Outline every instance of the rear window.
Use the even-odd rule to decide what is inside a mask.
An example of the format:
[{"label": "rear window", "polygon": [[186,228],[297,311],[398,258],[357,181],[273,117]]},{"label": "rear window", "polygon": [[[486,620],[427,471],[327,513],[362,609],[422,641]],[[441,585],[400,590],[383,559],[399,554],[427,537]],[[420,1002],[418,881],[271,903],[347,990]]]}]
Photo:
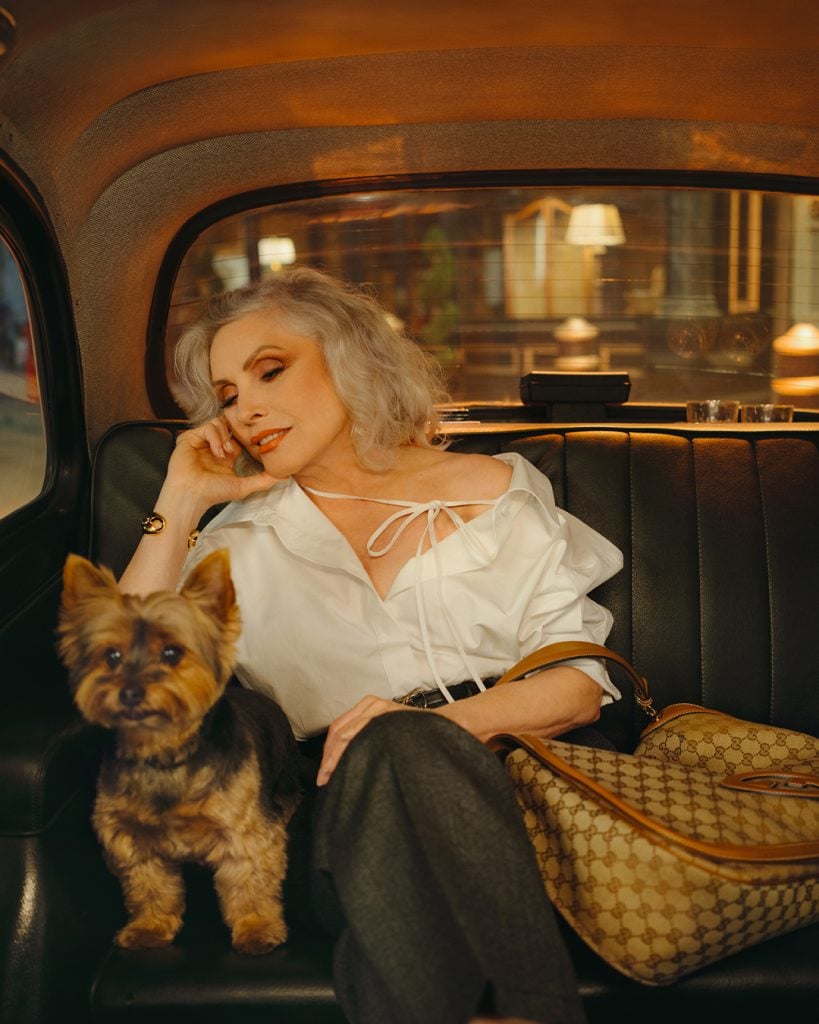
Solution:
[{"label": "rear window", "polygon": [[185,325],[197,316],[209,294],[255,281],[297,261],[371,287],[414,340],[442,364],[455,402],[517,402],[520,378],[533,370],[627,370],[632,377],[631,400],[652,403],[716,396],[748,402],[784,401],[805,408],[819,408],[819,200],[815,196],[744,190],[625,186],[617,187],[514,187],[407,189],[322,196],[260,207],[229,216],[203,230],[182,257],[173,287],[166,329],[166,366],[172,366],[171,351]]}]

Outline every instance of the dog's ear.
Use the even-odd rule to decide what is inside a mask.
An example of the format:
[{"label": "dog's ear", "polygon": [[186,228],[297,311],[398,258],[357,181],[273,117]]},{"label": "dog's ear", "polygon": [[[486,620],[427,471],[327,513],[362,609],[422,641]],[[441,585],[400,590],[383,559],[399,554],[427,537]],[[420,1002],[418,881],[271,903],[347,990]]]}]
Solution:
[{"label": "dog's ear", "polygon": [[119,596],[120,592],[115,578],[109,569],[95,566],[92,562],[76,554],[69,554],[63,570],[63,580],[62,603],[64,610],[72,609],[81,601],[98,596],[115,594]]},{"label": "dog's ear", "polygon": [[189,574],[181,590],[183,596],[197,603],[202,609],[222,622],[226,622],[236,614],[236,595],[230,572],[230,562],[229,553],[223,549],[219,549],[206,556]]},{"label": "dog's ear", "polygon": [[123,600],[112,572],[105,568],[99,568],[81,556],[70,554],[66,561],[63,572],[63,589],[57,627],[58,652],[69,671],[69,678],[72,688],[76,688],[86,655],[85,626],[96,619],[94,600],[100,598]]}]

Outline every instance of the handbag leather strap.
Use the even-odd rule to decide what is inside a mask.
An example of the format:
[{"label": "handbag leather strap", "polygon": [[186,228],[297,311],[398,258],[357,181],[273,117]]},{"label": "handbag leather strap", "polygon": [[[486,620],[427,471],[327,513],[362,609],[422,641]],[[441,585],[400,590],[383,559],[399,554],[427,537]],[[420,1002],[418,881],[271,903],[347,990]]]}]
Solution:
[{"label": "handbag leather strap", "polygon": [[650,696],[647,682],[625,658],[604,646],[584,641],[563,641],[547,645],[533,652],[504,673],[495,684],[495,687],[511,682],[535,671],[579,658],[594,658],[607,660],[620,666],[630,678],[634,687],[635,701],[652,720],[658,716]]},{"label": "handbag leather strap", "polygon": [[[658,725],[679,716],[693,712],[720,715],[725,714],[690,704],[673,705],[659,713],[654,707],[648,689],[648,683],[625,658],[604,646],[582,641],[563,641],[545,646],[533,652],[508,670],[495,682],[495,687],[506,684],[533,672],[579,658],[598,658],[617,664],[624,670],[633,683],[636,702],[653,721],[642,734],[647,735]],[[819,776],[809,773],[777,773],[769,769],[742,773],[726,778],[723,783],[729,788],[772,794],[819,798]],[[497,753],[505,753],[517,746],[523,746],[545,763],[565,763],[552,752],[546,757],[548,750],[542,740],[532,735],[497,734],[488,741],[489,748]],[[805,855],[815,857],[819,852],[819,839]],[[768,852],[762,858],[768,860]]]}]

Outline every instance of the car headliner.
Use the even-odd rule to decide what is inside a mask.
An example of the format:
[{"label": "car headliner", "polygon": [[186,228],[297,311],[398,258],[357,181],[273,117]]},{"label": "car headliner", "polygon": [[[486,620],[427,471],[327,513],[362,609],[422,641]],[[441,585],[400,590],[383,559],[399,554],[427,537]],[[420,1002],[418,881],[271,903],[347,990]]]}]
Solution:
[{"label": "car headliner", "polygon": [[365,177],[531,168],[760,173],[819,178],[819,4],[814,0],[700,0],[666,7],[644,0],[435,0],[301,0],[297,4],[271,0],[6,0],[17,25],[16,38],[0,66],[0,147],[33,183],[45,203],[69,272],[83,362],[90,443],[113,421],[151,415],[143,378],[146,331],[157,270],[171,238],[194,213],[226,196],[268,186]]}]

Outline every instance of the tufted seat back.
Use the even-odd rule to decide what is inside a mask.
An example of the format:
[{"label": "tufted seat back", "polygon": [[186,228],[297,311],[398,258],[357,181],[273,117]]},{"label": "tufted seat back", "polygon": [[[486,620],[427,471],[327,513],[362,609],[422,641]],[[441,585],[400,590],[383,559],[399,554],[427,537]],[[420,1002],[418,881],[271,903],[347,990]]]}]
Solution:
[{"label": "tufted seat back", "polygon": [[[557,503],[594,527],[624,551],[623,572],[599,588],[595,597],[613,611],[615,624],[608,643],[647,676],[658,705],[679,701],[702,703],[754,720],[819,733],[819,689],[816,685],[815,639],[819,634],[819,454],[816,433],[793,435],[756,434],[740,429],[727,436],[691,431],[566,430],[511,443],[553,481]],[[629,700],[606,710],[604,725],[621,748],[630,749],[646,720]]]},{"label": "tufted seat back", "polygon": [[[557,502],[615,543],[624,552],[625,568],[594,595],[613,612],[615,624],[608,643],[648,677],[658,706],[677,701],[704,703],[751,719],[819,733],[819,686],[815,685],[814,639],[819,635],[819,431],[767,432],[741,428],[719,433],[693,428],[636,429],[551,427],[543,435],[521,439],[510,433],[472,436],[457,446],[473,451],[517,450],[552,480]],[[94,460],[92,556],[121,573],[140,537],[139,520],[153,508],[180,423],[123,423],[104,437]],[[631,749],[645,718],[628,699],[604,710],[603,727],[622,749]]]}]

